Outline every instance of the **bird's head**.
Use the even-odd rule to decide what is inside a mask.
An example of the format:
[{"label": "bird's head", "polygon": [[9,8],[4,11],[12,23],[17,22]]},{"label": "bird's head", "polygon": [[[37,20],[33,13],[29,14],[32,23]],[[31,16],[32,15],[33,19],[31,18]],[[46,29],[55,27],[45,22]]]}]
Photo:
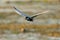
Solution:
[{"label": "bird's head", "polygon": [[24,18],[28,21],[33,21],[33,18],[29,17]]}]

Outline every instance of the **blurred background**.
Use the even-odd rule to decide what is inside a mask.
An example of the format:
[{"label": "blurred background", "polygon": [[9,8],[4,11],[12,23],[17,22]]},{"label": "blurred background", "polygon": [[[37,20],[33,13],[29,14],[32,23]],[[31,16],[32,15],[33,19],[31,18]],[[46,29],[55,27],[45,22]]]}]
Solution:
[{"label": "blurred background", "polygon": [[[60,40],[60,0],[0,0],[0,40]],[[37,16],[36,19],[35,17],[33,22],[29,22],[24,19],[24,17],[21,17],[23,16],[17,14],[13,9],[11,5],[12,4],[16,6],[16,7],[26,14],[30,16],[35,14],[43,12],[47,10],[49,10],[51,11],[46,14],[44,14]]]}]

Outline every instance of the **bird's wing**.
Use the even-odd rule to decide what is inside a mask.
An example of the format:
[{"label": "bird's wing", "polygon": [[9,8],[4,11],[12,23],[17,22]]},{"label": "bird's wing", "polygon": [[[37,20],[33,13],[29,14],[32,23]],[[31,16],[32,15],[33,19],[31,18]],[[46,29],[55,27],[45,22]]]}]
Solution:
[{"label": "bird's wing", "polygon": [[49,12],[50,11],[44,11],[44,12],[36,14],[31,16],[31,18],[34,18],[38,16],[39,15]]},{"label": "bird's wing", "polygon": [[13,7],[13,8],[18,14],[26,17],[28,15],[25,14],[14,6]]}]

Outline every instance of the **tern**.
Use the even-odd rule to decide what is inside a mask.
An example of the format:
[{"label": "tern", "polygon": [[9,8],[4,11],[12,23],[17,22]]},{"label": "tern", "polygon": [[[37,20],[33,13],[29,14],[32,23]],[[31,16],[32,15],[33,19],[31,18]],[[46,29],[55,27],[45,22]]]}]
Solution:
[{"label": "tern", "polygon": [[41,14],[46,13],[49,11],[45,11],[41,13],[40,13],[30,16],[29,16],[25,14],[20,10],[14,6],[13,7],[13,8],[19,15],[24,16],[26,20],[32,22],[34,18]]}]

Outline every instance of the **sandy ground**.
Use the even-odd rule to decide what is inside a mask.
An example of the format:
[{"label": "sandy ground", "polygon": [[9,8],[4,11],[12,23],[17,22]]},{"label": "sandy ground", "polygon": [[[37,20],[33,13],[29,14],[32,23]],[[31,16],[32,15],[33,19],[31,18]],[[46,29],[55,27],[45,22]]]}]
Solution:
[{"label": "sandy ground", "polygon": [[40,33],[21,33],[19,34],[8,34],[0,35],[0,40],[60,40],[60,38],[59,37],[55,38],[57,37],[50,37],[43,35],[38,34]]}]

